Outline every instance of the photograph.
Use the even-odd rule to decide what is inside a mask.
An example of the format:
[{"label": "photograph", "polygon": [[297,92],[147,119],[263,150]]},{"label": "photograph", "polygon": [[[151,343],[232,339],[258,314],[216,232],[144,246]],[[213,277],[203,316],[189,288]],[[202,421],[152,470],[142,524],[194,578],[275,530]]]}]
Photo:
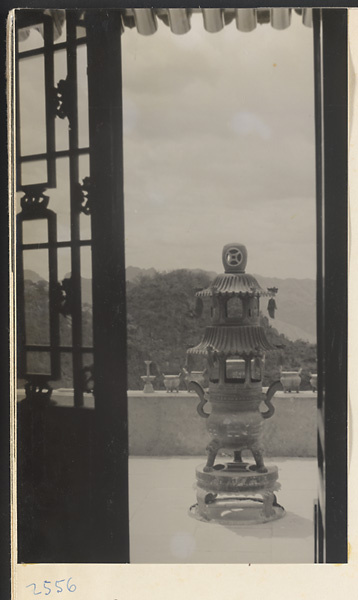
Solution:
[{"label": "photograph", "polygon": [[[10,213],[13,268],[13,430],[14,434],[13,499],[17,563],[260,565],[347,563],[347,419],[348,55],[348,10],[343,8],[18,8],[8,18],[9,117],[11,146]],[[60,593],[40,580],[28,584],[35,594]],[[70,577],[61,584],[72,592]]]}]

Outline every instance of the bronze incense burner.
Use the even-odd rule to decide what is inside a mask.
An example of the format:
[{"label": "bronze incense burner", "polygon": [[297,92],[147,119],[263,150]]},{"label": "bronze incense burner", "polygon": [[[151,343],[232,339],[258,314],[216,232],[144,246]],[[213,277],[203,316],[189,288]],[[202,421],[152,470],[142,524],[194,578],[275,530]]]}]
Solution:
[{"label": "bronze incense burner", "polygon": [[[277,466],[265,467],[261,437],[264,420],[273,416],[274,410],[271,400],[275,392],[283,387],[279,381],[274,382],[263,395],[262,388],[265,352],[273,348],[259,322],[259,297],[267,294],[253,276],[245,273],[247,254],[245,246],[235,243],[225,245],[222,256],[225,272],[217,277],[209,288],[196,293],[199,298],[209,297],[211,301],[211,325],[206,328],[202,341],[196,346],[188,350],[188,354],[201,354],[206,356],[209,376],[209,389],[205,390],[198,382],[191,382],[190,389],[195,391],[201,399],[197,409],[200,416],[207,419],[207,429],[212,438],[206,449],[207,453],[206,464],[197,468],[197,503],[190,511],[199,518],[218,521],[232,519],[236,522],[249,523],[264,522],[278,518],[284,514],[283,508],[278,505],[274,491],[279,490]],[[231,451],[234,459],[223,464],[214,464],[219,450]],[[245,449],[251,451],[255,462],[251,464],[243,461],[242,453]],[[211,413],[204,411],[205,404],[210,403]],[[265,411],[259,410],[262,402],[267,406]]]}]

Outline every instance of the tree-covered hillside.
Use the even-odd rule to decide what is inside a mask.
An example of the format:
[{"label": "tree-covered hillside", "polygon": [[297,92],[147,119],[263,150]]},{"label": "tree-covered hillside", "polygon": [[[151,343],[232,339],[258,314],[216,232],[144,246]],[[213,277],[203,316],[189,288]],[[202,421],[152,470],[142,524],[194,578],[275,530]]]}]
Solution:
[{"label": "tree-covered hillside", "polygon": [[[152,360],[151,373],[157,377],[154,383],[155,389],[164,389],[162,374],[177,374],[187,361],[187,349],[200,341],[206,326],[210,323],[210,298],[204,304],[204,310],[200,317],[196,317],[195,302],[195,292],[210,285],[210,275],[202,271],[192,271],[183,269],[164,273],[157,272],[141,276],[127,283],[128,363],[128,389],[143,389],[141,376],[145,374],[145,360]],[[290,341],[271,326],[266,316],[261,316],[261,325],[265,328],[268,339],[277,348],[266,354],[264,385],[268,385],[274,380],[279,378],[280,366],[284,370],[295,370],[302,368],[302,380],[301,389],[309,389],[309,372],[316,372],[316,346],[302,340]],[[26,331],[29,343],[48,344],[48,283],[41,279],[37,281],[25,280],[26,306]],[[83,344],[87,346],[92,344],[92,315],[91,306],[85,302],[83,306]],[[62,381],[52,383],[53,387],[72,387],[72,372],[70,355],[62,354]],[[70,345],[72,337],[71,330],[71,317],[60,315],[60,336],[62,345]],[[37,353],[32,358],[32,365],[37,371],[42,372],[47,369],[46,357]],[[201,370],[205,368],[205,357],[195,357],[190,367],[194,370]],[[89,355],[85,359],[86,365],[91,364],[93,358]],[[185,388],[184,381],[181,389]]]},{"label": "tree-covered hillside", "polygon": [[[180,270],[141,277],[127,286],[128,344],[128,379],[129,389],[141,389],[143,384],[139,376],[145,373],[144,360],[153,360],[151,372],[157,376],[156,387],[163,389],[161,373],[177,373],[186,360],[186,350],[200,341],[206,326],[210,323],[210,298],[205,302],[203,314],[199,319],[195,315],[195,291],[210,285],[210,278],[206,272],[194,272],[187,270]],[[277,348],[266,354],[264,385],[268,385],[280,376],[280,367],[284,370],[297,370],[302,367],[302,380],[301,389],[310,389],[310,372],[316,372],[316,345],[301,340],[291,341],[269,324],[268,317],[261,315],[261,324],[265,329],[269,341]],[[193,366],[196,371],[205,368],[205,358],[197,357]]]},{"label": "tree-covered hillside", "polygon": [[[151,370],[158,378],[156,383],[162,387],[162,373],[171,374],[177,374],[186,363],[186,349],[198,343],[208,321],[208,316],[205,310],[200,318],[195,318],[195,292],[209,285],[211,280],[205,272],[193,272],[186,270],[178,270],[167,273],[157,273],[153,276],[143,276],[127,286],[128,354],[128,383],[129,389],[140,389],[144,386],[140,378],[145,372],[144,360],[152,360]],[[195,366],[199,369],[204,368],[204,361],[199,358]]]}]

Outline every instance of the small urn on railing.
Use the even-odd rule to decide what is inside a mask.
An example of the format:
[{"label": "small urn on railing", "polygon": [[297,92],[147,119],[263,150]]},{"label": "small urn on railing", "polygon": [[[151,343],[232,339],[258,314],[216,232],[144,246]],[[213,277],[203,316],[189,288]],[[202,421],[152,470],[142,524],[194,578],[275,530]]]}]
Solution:
[{"label": "small urn on railing", "polygon": [[312,388],[313,392],[317,392],[317,374],[315,374],[309,373],[310,377],[310,384]]},{"label": "small urn on railing", "polygon": [[163,372],[163,380],[164,386],[167,392],[179,392],[179,390],[181,375],[180,373],[176,375],[174,374],[164,374]]},{"label": "small urn on railing", "polygon": [[285,392],[291,393],[293,391],[299,393],[300,389],[301,379],[300,375],[302,371],[302,367],[297,371],[282,371],[282,367],[280,367],[280,381],[282,385],[284,393]]},{"label": "small urn on railing", "polygon": [[152,383],[156,378],[156,376],[150,375],[150,366],[152,362],[153,361],[147,360],[145,361],[144,361],[146,365],[146,375],[142,376],[141,377],[144,383],[144,387],[143,392],[146,393],[153,393],[154,391],[153,385]]}]

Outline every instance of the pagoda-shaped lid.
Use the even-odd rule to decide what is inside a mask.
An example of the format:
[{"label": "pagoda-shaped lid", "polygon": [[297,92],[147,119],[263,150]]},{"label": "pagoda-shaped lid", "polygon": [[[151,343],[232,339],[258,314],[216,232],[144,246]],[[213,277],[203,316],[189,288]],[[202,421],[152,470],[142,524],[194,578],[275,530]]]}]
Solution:
[{"label": "pagoda-shaped lid", "polygon": [[243,244],[237,243],[231,243],[224,246],[222,254],[222,259],[225,273],[218,275],[214,280],[210,287],[195,293],[198,297],[212,296],[218,294],[257,295],[268,295],[268,292],[261,287],[253,275],[244,273],[247,262],[247,249]]}]

